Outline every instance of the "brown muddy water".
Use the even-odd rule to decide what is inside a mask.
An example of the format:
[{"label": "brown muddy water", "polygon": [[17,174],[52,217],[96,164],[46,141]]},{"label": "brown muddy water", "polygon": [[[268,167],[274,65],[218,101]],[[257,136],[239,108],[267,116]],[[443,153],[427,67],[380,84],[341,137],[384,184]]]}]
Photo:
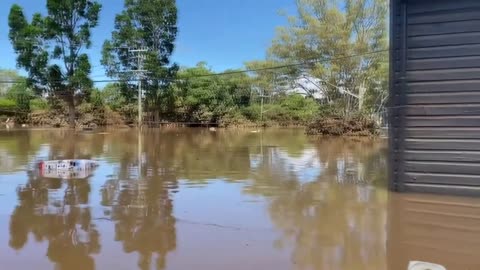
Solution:
[{"label": "brown muddy water", "polygon": [[[387,192],[387,146],[384,140],[309,138],[300,130],[268,130],[260,133],[230,130],[174,129],[170,130],[144,130],[139,137],[136,130],[85,133],[56,130],[0,131],[0,269],[71,270],[115,269],[204,269],[212,270],[237,269],[406,270],[409,261],[420,260],[442,264],[449,270],[480,269],[480,203],[479,199],[397,194]],[[66,158],[96,159],[100,166],[86,179],[45,178],[39,175],[35,163],[41,160]]]}]

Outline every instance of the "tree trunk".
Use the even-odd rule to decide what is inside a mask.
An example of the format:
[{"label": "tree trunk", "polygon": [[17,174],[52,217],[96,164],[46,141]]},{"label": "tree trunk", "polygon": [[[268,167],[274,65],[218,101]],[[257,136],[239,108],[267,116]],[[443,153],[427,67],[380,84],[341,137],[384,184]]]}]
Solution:
[{"label": "tree trunk", "polygon": [[154,112],[154,120],[155,124],[158,124],[160,121],[160,112],[156,109]]},{"label": "tree trunk", "polygon": [[67,101],[69,117],[68,118],[68,123],[70,128],[75,129],[75,114],[76,116],[75,103],[73,97]]},{"label": "tree trunk", "polygon": [[364,83],[362,83],[359,88],[359,95],[358,93],[359,98],[359,102],[358,106],[359,112],[362,112],[364,108],[364,103],[365,99],[366,89],[364,86]]}]

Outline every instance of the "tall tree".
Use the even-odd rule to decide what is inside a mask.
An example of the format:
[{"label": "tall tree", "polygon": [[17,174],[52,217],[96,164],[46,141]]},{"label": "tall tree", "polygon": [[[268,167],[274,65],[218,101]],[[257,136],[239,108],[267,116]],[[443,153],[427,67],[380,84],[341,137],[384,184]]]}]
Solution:
[{"label": "tall tree", "polygon": [[[112,33],[112,38],[104,43],[102,63],[106,68],[108,77],[116,78],[135,83],[123,83],[123,92],[128,101],[132,102],[135,98],[136,87],[138,82],[135,82],[136,75],[133,71],[142,69],[147,71],[148,76],[142,79],[142,85],[145,91],[145,101],[147,109],[153,112],[158,120],[165,94],[178,68],[174,65],[170,65],[170,57],[174,49],[174,44],[177,34],[177,9],[175,0],[124,0],[124,10],[115,17],[115,29]],[[140,48],[148,50],[143,53],[132,54],[130,49]],[[139,54],[143,59],[144,66],[140,69],[138,60]]]},{"label": "tall tree", "polygon": [[14,49],[17,54],[17,66],[25,68],[28,73],[28,84],[39,93],[45,93],[63,99],[69,107],[69,125],[75,128],[75,106],[87,95],[93,84],[89,77],[91,66],[87,55],[81,51],[91,46],[91,29],[97,26],[101,7],[98,2],[90,0],[46,0],[47,15],[43,16],[39,13],[35,13],[29,23],[21,7],[15,4],[11,8],[9,16],[9,25],[10,29],[9,36]]},{"label": "tall tree", "polygon": [[[359,101],[350,95],[341,94],[350,93],[362,97],[365,89],[377,87],[382,84],[375,75],[381,70],[381,63],[387,61],[388,53],[372,53],[387,50],[387,17],[388,1],[384,0],[296,0],[298,12],[297,16],[289,16],[289,26],[279,28],[277,35],[269,51],[271,58],[279,61],[294,62],[316,60],[322,60],[307,66],[302,66],[297,72],[306,72],[315,77],[323,80],[328,88],[328,98],[344,104],[347,111],[354,110]],[[380,78],[384,81],[388,78]]]}]

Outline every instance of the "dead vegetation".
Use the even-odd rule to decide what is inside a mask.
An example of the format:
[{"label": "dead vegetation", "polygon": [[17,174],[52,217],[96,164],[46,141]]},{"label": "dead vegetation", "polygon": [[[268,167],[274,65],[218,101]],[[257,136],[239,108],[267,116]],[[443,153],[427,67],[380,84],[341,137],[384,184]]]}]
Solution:
[{"label": "dead vegetation", "polygon": [[[102,126],[110,126],[121,127],[125,126],[125,120],[123,116],[116,112],[108,108],[101,110],[87,106],[83,106],[78,109],[76,120],[76,128],[94,128]],[[32,112],[29,116],[27,122],[28,126],[41,127],[63,128],[68,127],[68,115],[66,111],[60,110],[46,110],[44,111],[40,111]]]},{"label": "dead vegetation", "polygon": [[378,134],[378,128],[376,124],[373,120],[360,116],[353,117],[346,118],[336,117],[326,117],[320,118],[314,121],[307,126],[306,133],[309,135],[339,136],[372,136]]}]

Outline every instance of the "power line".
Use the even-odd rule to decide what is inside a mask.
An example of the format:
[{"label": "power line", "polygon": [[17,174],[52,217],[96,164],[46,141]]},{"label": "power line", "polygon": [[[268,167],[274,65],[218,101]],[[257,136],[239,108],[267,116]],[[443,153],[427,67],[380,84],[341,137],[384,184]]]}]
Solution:
[{"label": "power line", "polygon": [[231,71],[218,73],[206,74],[204,75],[190,76],[194,78],[204,77],[221,76],[228,75],[246,73],[264,71],[271,70],[280,69],[299,66],[324,62],[340,60],[345,59],[359,57],[369,55],[381,53],[390,51],[386,49],[382,50],[373,51],[361,54],[343,56],[343,57],[316,59],[308,60],[303,62],[281,65],[273,66],[269,67],[254,69],[247,69],[235,71]]},{"label": "power line", "polygon": [[[175,81],[193,79],[197,78],[212,77],[230,75],[240,74],[247,73],[253,73],[263,71],[267,71],[288,68],[301,66],[324,62],[342,60],[347,59],[388,52],[390,49],[386,49],[382,50],[378,50],[364,53],[361,54],[349,55],[338,57],[317,59],[313,59],[295,63],[281,65],[277,65],[268,67],[253,69],[245,69],[241,70],[207,74],[190,76],[181,78],[149,78],[152,80],[160,80]],[[138,79],[131,79],[127,80],[123,79],[114,79],[96,80],[92,80],[93,83],[125,82],[133,82],[141,80],[137,78]],[[8,80],[0,80],[0,84],[20,83],[22,81]],[[67,82],[64,80],[55,80],[50,82]]]}]

